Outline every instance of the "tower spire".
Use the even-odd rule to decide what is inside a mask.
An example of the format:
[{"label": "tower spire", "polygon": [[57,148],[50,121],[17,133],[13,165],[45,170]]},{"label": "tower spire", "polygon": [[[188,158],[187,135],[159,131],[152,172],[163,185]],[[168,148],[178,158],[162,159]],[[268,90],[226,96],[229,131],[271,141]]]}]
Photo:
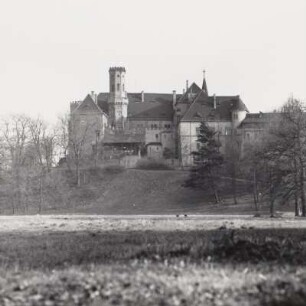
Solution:
[{"label": "tower spire", "polygon": [[207,71],[203,70],[203,80],[202,89],[208,96],[208,93],[206,81],[206,75],[205,77],[206,72]]}]

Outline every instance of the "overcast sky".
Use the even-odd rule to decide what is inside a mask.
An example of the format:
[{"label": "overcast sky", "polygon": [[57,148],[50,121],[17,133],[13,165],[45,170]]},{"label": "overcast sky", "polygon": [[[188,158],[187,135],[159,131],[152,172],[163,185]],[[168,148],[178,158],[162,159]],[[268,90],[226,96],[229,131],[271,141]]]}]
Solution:
[{"label": "overcast sky", "polygon": [[0,0],[0,98],[1,114],[16,112],[34,115],[38,114],[49,120],[54,120],[58,114],[67,111],[70,101],[83,99],[87,93],[93,90],[97,92],[108,91],[108,67],[123,65],[127,70],[127,90],[131,92],[171,92],[175,89],[181,93],[187,79],[202,85],[202,70],[206,70],[208,88],[209,94],[226,95],[240,95],[251,112],[268,111],[281,105],[291,93],[298,98],[306,101],[306,0],[137,0]]}]

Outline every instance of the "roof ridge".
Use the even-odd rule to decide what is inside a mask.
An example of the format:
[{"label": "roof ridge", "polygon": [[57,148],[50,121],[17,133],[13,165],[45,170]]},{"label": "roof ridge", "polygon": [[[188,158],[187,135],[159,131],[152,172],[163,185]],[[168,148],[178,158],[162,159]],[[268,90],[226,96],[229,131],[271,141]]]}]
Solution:
[{"label": "roof ridge", "polygon": [[79,109],[82,104],[88,99],[90,99],[90,103],[91,102],[95,105],[98,110],[104,114],[105,114],[102,109],[98,106],[93,99],[90,94],[87,94],[83,101],[72,111],[74,112]]},{"label": "roof ridge", "polygon": [[186,112],[181,119],[181,121],[184,119],[191,110],[193,107],[193,106],[196,102],[199,97],[203,91],[201,90],[194,99],[190,106]]},{"label": "roof ridge", "polygon": [[179,102],[185,98],[190,91],[191,88],[194,84],[201,92],[201,88],[195,83],[197,82],[192,82],[191,84],[187,89],[184,94],[183,93],[179,100],[178,102]]}]

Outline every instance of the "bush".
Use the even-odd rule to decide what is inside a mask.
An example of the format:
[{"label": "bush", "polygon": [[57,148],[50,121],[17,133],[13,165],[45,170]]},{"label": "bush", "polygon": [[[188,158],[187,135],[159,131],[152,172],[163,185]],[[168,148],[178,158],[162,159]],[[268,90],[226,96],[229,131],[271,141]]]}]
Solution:
[{"label": "bush", "polygon": [[148,170],[171,170],[172,168],[162,160],[150,159],[141,159],[137,162],[136,167],[137,169]]},{"label": "bush", "polygon": [[109,174],[115,174],[120,173],[126,170],[125,169],[123,166],[119,165],[108,165],[103,168],[104,172],[108,173]]}]

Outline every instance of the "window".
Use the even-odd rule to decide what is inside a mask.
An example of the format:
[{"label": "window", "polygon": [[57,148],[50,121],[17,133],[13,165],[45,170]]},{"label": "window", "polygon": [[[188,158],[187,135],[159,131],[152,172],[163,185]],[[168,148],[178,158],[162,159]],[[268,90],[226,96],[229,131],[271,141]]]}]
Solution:
[{"label": "window", "polygon": [[116,85],[112,84],[111,89],[112,92],[116,91],[115,90],[115,86]]},{"label": "window", "polygon": [[230,135],[231,133],[231,128],[225,128],[225,135]]},{"label": "window", "polygon": [[158,139],[159,135],[157,134],[155,134],[156,139]]},{"label": "window", "polygon": [[200,133],[200,127],[197,127],[196,130],[196,135],[199,135]]},{"label": "window", "polygon": [[121,90],[120,89],[120,84],[118,82],[117,87],[117,91]]},{"label": "window", "polygon": [[123,91],[125,91],[125,87],[124,84],[122,85]]}]

